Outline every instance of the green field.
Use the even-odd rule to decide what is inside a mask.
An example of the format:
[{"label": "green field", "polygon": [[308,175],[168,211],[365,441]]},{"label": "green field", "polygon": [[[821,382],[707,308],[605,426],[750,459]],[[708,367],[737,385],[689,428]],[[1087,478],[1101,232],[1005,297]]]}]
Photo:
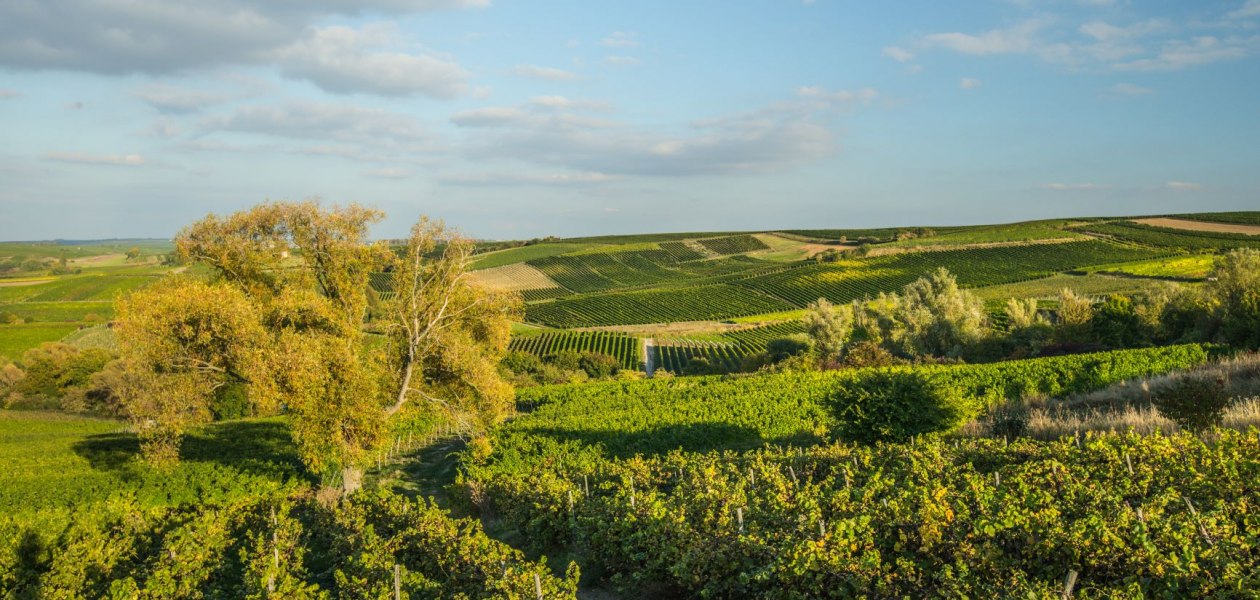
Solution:
[{"label": "green field", "polygon": [[550,598],[573,598],[576,579],[555,577],[546,567],[485,536],[479,523],[453,519],[426,501],[414,502],[386,491],[364,492],[347,503],[321,504],[310,496],[311,481],[302,471],[283,419],[253,419],[221,423],[194,430],[182,443],[180,465],[158,470],[137,462],[138,441],[115,421],[31,412],[0,411],[0,458],[7,467],[0,474],[0,589],[6,597],[127,598],[236,597],[267,593],[269,573],[273,597],[324,597],[315,593],[354,597],[380,597],[396,585],[408,597],[525,597],[540,587]]},{"label": "green field", "polygon": [[44,343],[58,341],[78,329],[79,325],[60,323],[31,323],[29,324],[8,324],[0,325],[0,358],[6,358],[11,361],[20,358],[23,353]]}]

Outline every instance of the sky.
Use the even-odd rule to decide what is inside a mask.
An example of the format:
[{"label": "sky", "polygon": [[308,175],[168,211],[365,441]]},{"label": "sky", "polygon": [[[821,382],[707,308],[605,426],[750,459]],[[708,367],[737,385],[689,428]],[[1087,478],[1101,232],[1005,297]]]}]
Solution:
[{"label": "sky", "polygon": [[263,201],[317,198],[328,204],[361,203],[388,213],[373,235],[400,237],[421,213],[443,219],[472,237],[502,239],[615,233],[972,224],[1059,217],[1260,209],[1260,1],[1007,0],[872,2],[845,0],[637,0],[633,2],[481,0],[3,0],[0,4],[0,240],[167,237],[207,213],[225,214]]}]

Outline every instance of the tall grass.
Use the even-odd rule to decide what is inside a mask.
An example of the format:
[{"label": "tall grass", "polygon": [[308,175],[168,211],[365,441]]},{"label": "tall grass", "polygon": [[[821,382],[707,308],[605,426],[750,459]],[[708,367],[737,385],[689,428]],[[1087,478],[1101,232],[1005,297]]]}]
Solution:
[{"label": "tall grass", "polygon": [[[1222,377],[1227,381],[1226,390],[1233,400],[1224,415],[1223,427],[1240,430],[1260,426],[1260,353],[1248,353],[1193,369],[1150,378],[1126,381],[1089,393],[1058,398],[1027,397],[1002,408],[1001,414],[1008,419],[1012,413],[1021,414],[1026,423],[1022,436],[1044,440],[1053,440],[1090,431],[1133,432],[1141,434],[1172,434],[1180,430],[1177,424],[1160,414],[1152,402],[1152,398],[1178,381],[1192,375],[1205,375]],[[1002,428],[995,423],[994,413],[983,416],[965,425],[960,432],[964,436],[985,437],[1003,437]]]}]

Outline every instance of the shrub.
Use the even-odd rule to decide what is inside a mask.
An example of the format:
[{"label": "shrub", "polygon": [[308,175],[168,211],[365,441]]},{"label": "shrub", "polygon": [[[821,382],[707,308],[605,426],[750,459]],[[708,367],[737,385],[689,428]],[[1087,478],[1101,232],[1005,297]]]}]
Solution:
[{"label": "shrub", "polygon": [[1192,373],[1172,383],[1153,397],[1153,403],[1162,415],[1175,422],[1181,427],[1197,433],[1214,426],[1219,426],[1223,421],[1225,411],[1229,404],[1230,397],[1226,390],[1226,382],[1223,376],[1200,373]]},{"label": "shrub", "polygon": [[248,387],[241,383],[235,382],[219,388],[212,399],[210,409],[216,420],[228,420],[244,418],[252,415],[251,407],[248,396]]},{"label": "shrub", "polygon": [[929,373],[906,370],[881,370],[854,378],[840,385],[831,397],[837,418],[841,425],[841,436],[850,441],[869,443],[880,441],[904,441],[915,435],[956,429],[973,413],[972,403],[966,397],[961,388]]},{"label": "shrub", "polygon": [[868,367],[879,367],[890,366],[904,362],[893,355],[886,349],[877,343],[870,341],[862,341],[851,344],[847,349],[842,362],[842,366],[853,368]]},{"label": "shrub", "polygon": [[531,353],[522,351],[508,351],[500,362],[503,367],[514,373],[529,374],[535,374],[541,372],[543,367],[542,359]]},{"label": "shrub", "polygon": [[581,354],[579,360],[579,366],[590,378],[601,379],[611,377],[617,373],[620,367],[620,361],[614,356],[602,353],[594,352],[588,352]]},{"label": "shrub", "polygon": [[812,346],[810,339],[802,335],[797,335],[788,337],[772,339],[767,344],[767,354],[771,362],[780,362],[789,358],[807,353],[811,350]]},{"label": "shrub", "polygon": [[1030,411],[1026,402],[1022,399],[1008,402],[994,407],[990,412],[988,417],[989,431],[991,435],[1004,437],[1010,439],[1021,437],[1027,432],[1030,418]]}]

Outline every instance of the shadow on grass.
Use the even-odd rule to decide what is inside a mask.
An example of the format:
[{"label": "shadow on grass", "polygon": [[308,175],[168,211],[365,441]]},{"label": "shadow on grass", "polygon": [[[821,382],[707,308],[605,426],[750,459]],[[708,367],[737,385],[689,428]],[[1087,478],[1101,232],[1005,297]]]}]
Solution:
[{"label": "shadow on grass", "polygon": [[696,423],[659,426],[649,430],[632,432],[548,428],[530,429],[531,434],[547,436],[559,441],[575,441],[584,445],[601,448],[605,458],[626,459],[638,455],[650,456],[666,454],[675,450],[691,453],[704,453],[714,451],[755,449],[767,445],[814,445],[820,440],[812,434],[804,432],[791,436],[769,439],[753,428],[718,422]]},{"label": "shadow on grass", "polygon": [[[292,475],[302,472],[302,466],[293,443],[288,426],[278,419],[246,419],[211,424],[186,434],[181,442],[180,461],[212,463],[257,475],[275,476]],[[125,472],[134,464],[140,453],[139,440],[133,433],[113,433],[89,436],[73,446],[74,452],[87,460],[94,469]]]}]

